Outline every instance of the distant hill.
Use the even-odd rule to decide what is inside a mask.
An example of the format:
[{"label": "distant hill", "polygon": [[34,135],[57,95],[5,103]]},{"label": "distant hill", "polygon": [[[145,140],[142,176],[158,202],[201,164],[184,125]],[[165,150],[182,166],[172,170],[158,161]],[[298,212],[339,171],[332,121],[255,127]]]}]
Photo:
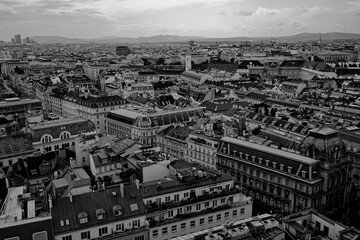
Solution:
[{"label": "distant hill", "polygon": [[30,37],[39,43],[67,43],[71,44],[78,43],[88,43],[92,42],[97,43],[155,43],[178,42],[186,42],[191,40],[200,41],[251,41],[275,39],[286,41],[303,41],[318,40],[321,35],[321,39],[325,40],[342,39],[360,39],[360,34],[354,33],[349,33],[332,32],[328,33],[302,33],[294,35],[289,36],[271,37],[243,37],[221,38],[209,38],[197,36],[190,36],[168,35],[160,35],[148,37],[129,38],[125,37],[104,37],[91,39],[79,38],[69,38],[58,36],[38,36]]}]

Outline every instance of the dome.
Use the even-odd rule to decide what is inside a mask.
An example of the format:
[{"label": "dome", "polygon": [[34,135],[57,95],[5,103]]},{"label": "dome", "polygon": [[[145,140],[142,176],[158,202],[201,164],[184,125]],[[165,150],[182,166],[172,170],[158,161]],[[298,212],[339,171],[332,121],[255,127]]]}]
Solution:
[{"label": "dome", "polygon": [[332,162],[338,161],[344,157],[346,153],[346,147],[344,143],[338,135],[336,130],[326,127],[321,127],[309,131],[309,135],[305,137],[300,145],[300,153],[311,158],[323,161]]},{"label": "dome", "polygon": [[151,126],[151,119],[147,116],[142,116],[138,117],[135,121],[135,126],[142,128],[146,128]]}]

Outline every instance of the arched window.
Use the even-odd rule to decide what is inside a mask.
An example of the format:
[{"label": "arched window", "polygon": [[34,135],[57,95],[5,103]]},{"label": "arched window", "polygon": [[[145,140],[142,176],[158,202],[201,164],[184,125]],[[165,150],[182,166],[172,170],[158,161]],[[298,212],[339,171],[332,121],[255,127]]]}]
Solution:
[{"label": "arched window", "polygon": [[47,134],[47,135],[42,136],[41,138],[41,142],[43,143],[47,143],[52,141],[52,136]]},{"label": "arched window", "polygon": [[60,135],[60,139],[66,139],[70,138],[70,133],[68,132],[62,132]]}]

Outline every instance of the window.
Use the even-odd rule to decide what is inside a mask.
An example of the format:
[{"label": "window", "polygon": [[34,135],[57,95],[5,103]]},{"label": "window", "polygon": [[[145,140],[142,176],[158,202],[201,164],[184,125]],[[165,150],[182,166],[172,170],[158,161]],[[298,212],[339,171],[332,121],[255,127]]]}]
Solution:
[{"label": "window", "polygon": [[116,231],[122,232],[123,230],[124,232],[124,223],[120,223],[122,224],[117,224],[116,227]]},{"label": "window", "polygon": [[237,216],[237,210],[233,210],[233,217]]},{"label": "window", "polygon": [[326,226],[324,226],[324,235],[327,236],[329,235],[329,228]]},{"label": "window", "polygon": [[69,219],[66,219],[65,222],[66,225],[69,225]]},{"label": "window", "polygon": [[209,202],[205,202],[205,207],[209,207],[210,203],[209,205]]},{"label": "window", "polygon": [[241,208],[240,210],[240,214],[245,214],[245,208]]},{"label": "window", "polygon": [[159,216],[159,220],[164,220],[164,214],[160,214]]},{"label": "window", "polygon": [[216,220],[219,221],[221,220],[221,214],[217,214],[216,216]]},{"label": "window", "polygon": [[141,236],[137,236],[136,235],[135,240],[144,240],[145,239],[144,235],[139,235]]},{"label": "window", "polygon": [[202,225],[205,223],[205,218],[201,218],[199,222],[201,226]]},{"label": "window", "polygon": [[140,227],[140,221],[138,218],[137,220],[133,220],[132,223],[133,228],[136,228]]},{"label": "window", "polygon": [[153,230],[152,235],[154,238],[158,237],[158,230]]},{"label": "window", "polygon": [[60,220],[60,226],[64,226],[64,221],[62,220]]},{"label": "window", "polygon": [[67,235],[69,236],[62,237],[62,240],[72,240],[72,236],[71,235]]},{"label": "window", "polygon": [[173,217],[173,210],[169,210],[168,212],[168,216],[169,218]]},{"label": "window", "polygon": [[195,220],[194,220],[190,222],[190,227],[193,228],[195,227]]},{"label": "window", "polygon": [[210,223],[213,222],[213,216],[209,216],[208,219],[209,224]]},{"label": "window", "polygon": [[166,227],[164,228],[162,228],[162,233],[163,235],[167,235],[168,233],[168,228]]},{"label": "window", "polygon": [[104,235],[108,233],[108,228],[106,227],[102,227],[104,228],[99,228],[99,236],[100,236]]},{"label": "window", "polygon": [[225,213],[224,217],[227,218],[229,218],[229,212],[225,212]]},{"label": "window", "polygon": [[186,228],[186,223],[181,223],[181,230],[185,230]]},{"label": "window", "polygon": [[174,195],[174,200],[175,202],[179,201],[179,194],[175,194],[177,195]]},{"label": "window", "polygon": [[170,200],[170,196],[166,196],[165,198],[165,202],[169,202]]},{"label": "window", "polygon": [[213,207],[216,207],[217,205],[217,200],[214,200],[213,203]]},{"label": "window", "polygon": [[48,239],[47,234],[47,232],[45,231],[41,231],[43,232],[39,232],[33,233],[32,238],[32,240],[46,240]]},{"label": "window", "polygon": [[85,231],[87,232],[81,232],[81,239],[90,239],[90,231]]},{"label": "window", "polygon": [[192,210],[192,206],[187,206],[186,209],[187,212],[191,212]]},{"label": "window", "polygon": [[176,232],[177,230],[177,225],[173,225],[171,228],[171,230],[172,232]]},{"label": "window", "polygon": [[225,203],[225,198],[222,198],[221,201],[221,203]]},{"label": "window", "polygon": [[196,211],[200,211],[201,207],[201,204],[196,204]]},{"label": "window", "polygon": [[184,198],[188,198],[189,196],[189,192],[185,192],[184,194]]}]

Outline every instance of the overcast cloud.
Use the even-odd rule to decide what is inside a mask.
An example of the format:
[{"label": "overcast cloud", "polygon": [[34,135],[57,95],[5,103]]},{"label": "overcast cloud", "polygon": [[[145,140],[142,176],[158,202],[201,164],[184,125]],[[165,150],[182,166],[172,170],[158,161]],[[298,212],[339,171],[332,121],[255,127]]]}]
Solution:
[{"label": "overcast cloud", "polygon": [[259,36],[280,36],[296,34],[302,32],[347,32],[360,33],[360,16],[359,12],[360,6],[360,1],[354,0],[271,0],[135,0],[0,0],[0,39],[8,41],[15,34],[19,33],[23,36],[52,35],[68,37],[94,38],[108,36],[128,37],[149,36],[163,34],[192,35],[212,37]]}]

